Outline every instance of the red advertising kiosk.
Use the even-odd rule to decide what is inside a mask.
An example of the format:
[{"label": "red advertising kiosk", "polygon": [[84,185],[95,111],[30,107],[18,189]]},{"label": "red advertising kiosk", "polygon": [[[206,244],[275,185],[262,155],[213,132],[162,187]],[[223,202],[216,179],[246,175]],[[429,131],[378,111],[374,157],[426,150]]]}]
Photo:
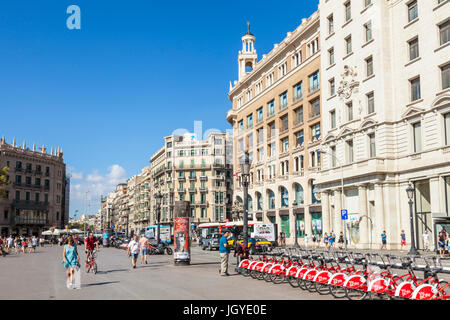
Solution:
[{"label": "red advertising kiosk", "polygon": [[190,221],[189,217],[190,207],[190,203],[187,201],[175,201],[174,214],[175,219],[174,224],[174,265],[190,265],[190,238],[189,234],[190,228]]}]

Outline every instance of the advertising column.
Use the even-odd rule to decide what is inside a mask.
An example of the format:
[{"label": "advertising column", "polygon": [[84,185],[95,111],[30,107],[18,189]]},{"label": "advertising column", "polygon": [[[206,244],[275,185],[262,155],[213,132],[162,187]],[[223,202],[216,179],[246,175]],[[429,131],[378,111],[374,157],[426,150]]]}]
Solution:
[{"label": "advertising column", "polygon": [[190,203],[187,201],[176,201],[174,211],[175,209],[174,215],[175,219],[174,224],[174,265],[190,265],[190,239],[189,235],[190,227],[189,215],[190,209]]}]

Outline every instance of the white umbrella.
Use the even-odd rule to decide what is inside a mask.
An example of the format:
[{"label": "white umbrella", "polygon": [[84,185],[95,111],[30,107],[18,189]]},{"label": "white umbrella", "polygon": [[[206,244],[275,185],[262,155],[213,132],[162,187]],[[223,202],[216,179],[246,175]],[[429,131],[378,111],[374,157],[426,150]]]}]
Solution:
[{"label": "white umbrella", "polygon": [[61,234],[61,230],[59,229],[55,229],[53,233],[51,234],[54,235],[60,235]]},{"label": "white umbrella", "polygon": [[51,230],[47,230],[47,231],[42,232],[42,235],[52,235],[52,234]]}]

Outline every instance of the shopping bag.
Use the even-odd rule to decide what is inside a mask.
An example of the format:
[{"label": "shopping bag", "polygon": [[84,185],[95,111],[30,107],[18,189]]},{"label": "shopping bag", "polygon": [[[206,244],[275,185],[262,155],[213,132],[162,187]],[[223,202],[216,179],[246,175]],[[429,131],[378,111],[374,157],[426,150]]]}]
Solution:
[{"label": "shopping bag", "polygon": [[76,289],[81,289],[81,276],[80,267],[78,263],[74,269],[74,283],[73,288]]}]

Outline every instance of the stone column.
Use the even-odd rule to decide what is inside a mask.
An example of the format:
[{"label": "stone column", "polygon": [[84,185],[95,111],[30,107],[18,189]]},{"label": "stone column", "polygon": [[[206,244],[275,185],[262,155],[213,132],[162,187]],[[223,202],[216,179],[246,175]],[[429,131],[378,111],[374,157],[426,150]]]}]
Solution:
[{"label": "stone column", "polygon": [[360,225],[359,229],[360,235],[360,248],[369,248],[370,235],[371,229],[370,225],[371,223],[368,217],[367,202],[367,189],[366,185],[359,185],[358,188],[359,201],[360,221]]},{"label": "stone column", "polygon": [[322,194],[322,216],[323,230],[323,234],[324,232],[328,232],[331,230],[330,227],[330,209],[329,200],[330,194],[329,196],[329,191],[323,191]]},{"label": "stone column", "polygon": [[294,209],[293,208],[289,208],[289,222],[290,238],[288,239],[290,244],[294,244],[295,242],[295,233],[296,217],[294,213]]},{"label": "stone column", "polygon": [[[385,231],[384,210],[383,183],[375,183],[374,187],[375,191],[375,214],[374,225],[375,223],[373,243],[375,244],[372,248],[377,248],[376,244],[381,245],[381,235],[384,229]],[[387,238],[388,243],[392,240],[390,235],[388,233]]]},{"label": "stone column", "polygon": [[334,231],[335,234],[339,234],[342,230],[343,233],[342,225],[341,216],[340,212],[342,208],[342,193],[341,188],[335,189],[336,190],[334,191],[335,197],[334,201],[335,205],[335,212],[333,212],[333,226],[331,226],[331,230],[329,230],[329,232]]},{"label": "stone column", "polygon": [[432,213],[436,213],[445,212],[445,206],[443,202],[444,202],[445,196],[443,193],[441,196],[439,181],[439,177],[432,177],[429,182],[430,188],[430,201],[431,211]]},{"label": "stone column", "polygon": [[304,214],[305,232],[308,236],[310,240],[312,236],[312,225],[311,227],[312,219],[311,214],[309,211],[309,207],[306,207],[305,205]]}]

